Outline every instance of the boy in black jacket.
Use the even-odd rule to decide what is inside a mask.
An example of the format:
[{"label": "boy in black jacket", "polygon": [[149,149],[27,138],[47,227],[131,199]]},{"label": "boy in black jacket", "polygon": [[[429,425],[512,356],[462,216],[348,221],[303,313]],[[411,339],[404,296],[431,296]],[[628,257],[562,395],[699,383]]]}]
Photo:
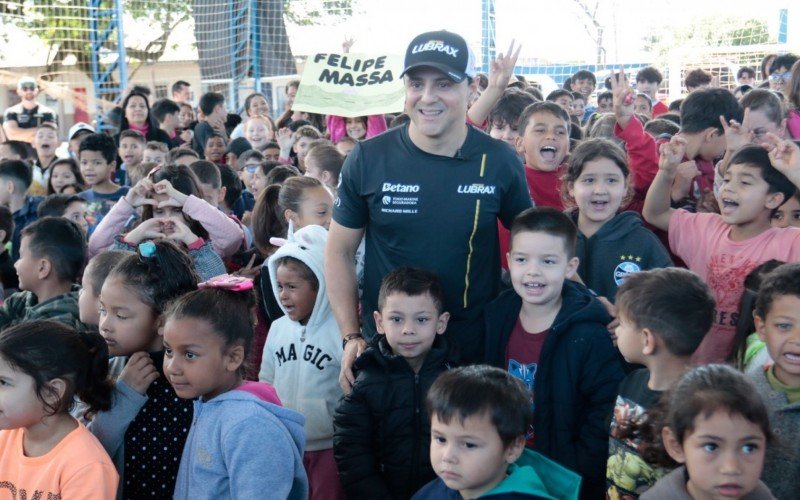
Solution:
[{"label": "boy in black jacket", "polygon": [[581,475],[583,479],[581,498],[603,498],[608,444],[607,418],[612,409],[619,384],[624,375],[621,361],[605,328],[611,319],[603,306],[586,287],[570,280],[575,275],[579,262],[575,256],[576,228],[568,216],[552,208],[532,208],[521,213],[513,222],[508,260],[513,290],[507,290],[486,307],[486,362],[505,369],[522,380],[531,392],[533,425],[528,437],[528,446]]},{"label": "boy in black jacket", "polygon": [[342,398],[334,414],[334,453],[343,487],[350,498],[367,499],[408,499],[421,487],[436,477],[429,460],[430,425],[424,405],[426,395],[437,376],[448,369],[448,350],[443,336],[450,314],[443,311],[443,291],[438,278],[431,272],[408,267],[395,270],[384,277],[378,297],[379,311],[373,312],[378,334],[373,344],[355,361],[356,381],[350,394]]}]

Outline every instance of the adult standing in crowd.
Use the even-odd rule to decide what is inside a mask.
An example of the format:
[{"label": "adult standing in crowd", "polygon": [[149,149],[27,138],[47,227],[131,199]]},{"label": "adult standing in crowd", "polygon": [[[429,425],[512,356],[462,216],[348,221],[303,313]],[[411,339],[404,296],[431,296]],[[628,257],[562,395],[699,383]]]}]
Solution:
[{"label": "adult standing in crowd", "polygon": [[171,88],[172,96],[173,101],[179,104],[185,103],[190,105],[192,95],[190,83],[182,80],[178,80],[173,84]]},{"label": "adult standing in crowd", "polygon": [[[142,133],[147,141],[157,141],[169,145],[170,141],[168,134],[159,128],[158,124],[151,113],[148,100],[144,94],[131,91],[124,100],[121,107],[123,111],[119,132],[131,129]],[[119,134],[115,140],[119,145]]]},{"label": "adult standing in crowd", "polygon": [[17,140],[32,143],[38,126],[46,121],[57,125],[57,116],[56,112],[36,101],[39,91],[38,84],[34,78],[25,75],[18,82],[16,91],[22,102],[5,109],[3,127],[8,140]]},{"label": "adult standing in crowd", "polygon": [[[483,307],[499,293],[500,275],[497,219],[509,228],[515,215],[532,205],[520,160],[511,147],[466,124],[469,95],[475,91],[473,58],[464,39],[455,33],[442,31],[419,34],[407,48],[403,74],[406,97],[405,111],[411,122],[356,145],[345,161],[326,250],[325,275],[329,296],[344,343],[340,384],[347,393],[353,383],[352,364],[366,346],[365,338],[374,335],[373,311],[377,310],[378,291],[382,277],[399,266],[410,265],[436,271],[446,292],[444,309],[452,314],[446,335],[465,363],[479,361],[483,345]],[[361,327],[357,315],[356,250],[365,234],[364,286]]]}]

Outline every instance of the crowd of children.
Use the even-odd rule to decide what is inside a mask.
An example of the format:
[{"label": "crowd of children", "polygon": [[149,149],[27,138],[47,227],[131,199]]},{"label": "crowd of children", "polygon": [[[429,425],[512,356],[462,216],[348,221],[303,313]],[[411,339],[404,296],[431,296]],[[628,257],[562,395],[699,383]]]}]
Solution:
[{"label": "crowd of children", "polygon": [[[686,72],[686,95],[676,107],[661,100],[662,73],[652,66],[638,71],[633,86],[622,69],[598,92],[596,75],[581,69],[549,96],[512,74],[519,50],[497,55],[489,75],[475,75],[453,50],[433,50],[422,42],[405,56],[406,112],[398,116],[324,117],[291,109],[299,81],[286,85],[287,107],[278,114],[260,92],[247,97],[242,121],[231,120],[223,94],[205,92],[193,108],[189,83],[176,82],[172,98],[153,101],[140,88],[125,95],[117,134],[98,133],[86,123],[69,130],[69,157],[57,157],[58,127],[44,119],[24,138],[0,143],[0,280],[0,486],[17,498],[175,498],[406,499],[539,498],[554,499],[793,498],[800,487],[800,459],[795,442],[800,416],[800,145],[800,71],[798,58],[788,53],[763,64],[760,89],[755,69],[742,68],[735,91],[719,88],[705,70]],[[411,219],[404,213],[447,218],[452,196],[476,208],[463,221]],[[421,162],[396,180],[393,164],[399,157]],[[431,177],[419,178],[446,168],[453,194]],[[437,31],[414,39],[437,36],[458,48],[459,36]],[[466,255],[465,273],[440,268]],[[439,239],[464,244],[450,254]],[[31,78],[19,87],[30,95]],[[330,270],[345,261],[345,274]]]}]

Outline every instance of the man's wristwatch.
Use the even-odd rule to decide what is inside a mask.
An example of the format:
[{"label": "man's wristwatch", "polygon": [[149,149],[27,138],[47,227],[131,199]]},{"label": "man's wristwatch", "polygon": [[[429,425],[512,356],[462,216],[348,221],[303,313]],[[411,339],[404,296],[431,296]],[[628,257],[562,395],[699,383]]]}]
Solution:
[{"label": "man's wristwatch", "polygon": [[343,351],[348,341],[355,339],[363,339],[363,335],[360,333],[352,333],[344,336],[342,342]]}]

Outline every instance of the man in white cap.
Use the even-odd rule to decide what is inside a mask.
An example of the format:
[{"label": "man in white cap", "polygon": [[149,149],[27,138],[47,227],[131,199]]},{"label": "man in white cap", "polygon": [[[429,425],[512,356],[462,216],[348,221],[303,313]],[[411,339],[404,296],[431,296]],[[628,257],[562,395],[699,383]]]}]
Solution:
[{"label": "man in white cap", "polygon": [[[481,361],[483,348],[483,307],[499,293],[500,271],[497,219],[509,228],[515,215],[532,205],[521,162],[511,147],[466,124],[469,95],[475,90],[473,58],[465,39],[445,30],[418,35],[407,48],[403,74],[406,96],[405,111],[411,122],[358,144],[345,160],[326,247],[325,276],[330,301],[342,336],[344,349],[340,384],[347,393],[353,382],[352,364],[375,333],[373,311],[378,310],[377,299],[382,277],[399,266],[417,266],[437,272],[445,292],[445,310],[452,315],[445,334],[465,363]],[[354,257],[362,237],[366,237],[361,323],[357,313],[358,300]]]},{"label": "man in white cap", "polygon": [[77,160],[79,151],[80,141],[86,136],[95,133],[95,129],[90,125],[84,122],[77,122],[68,130],[69,153],[71,157]]},{"label": "man in white cap", "polygon": [[57,125],[57,116],[54,111],[36,101],[38,94],[38,84],[34,78],[26,76],[20,79],[17,86],[17,93],[21,99],[20,103],[6,109],[4,113],[3,128],[9,140],[17,140],[32,143],[38,126],[46,121]]}]

